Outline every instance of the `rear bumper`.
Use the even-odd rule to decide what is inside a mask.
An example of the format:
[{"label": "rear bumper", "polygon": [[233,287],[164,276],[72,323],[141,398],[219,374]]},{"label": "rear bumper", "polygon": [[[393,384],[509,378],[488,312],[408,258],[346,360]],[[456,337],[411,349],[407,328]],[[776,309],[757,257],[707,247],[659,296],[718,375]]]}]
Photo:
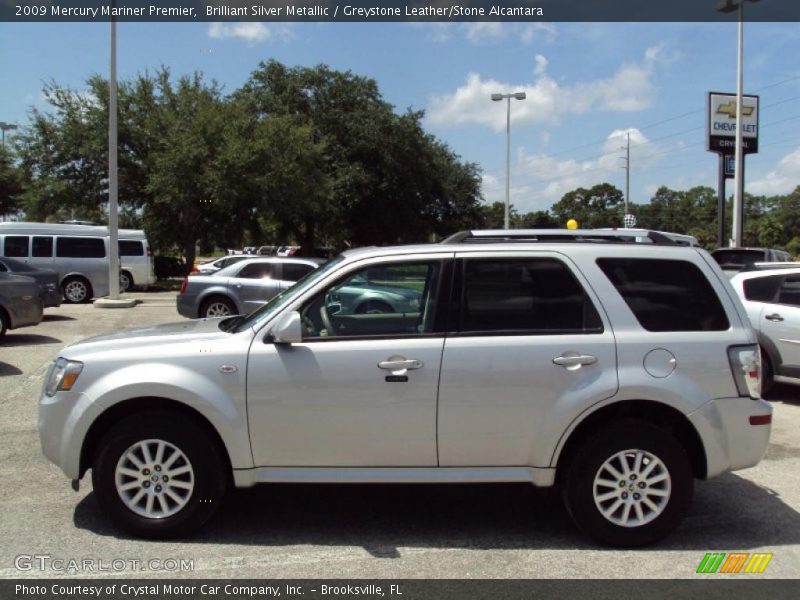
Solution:
[{"label": "rear bumper", "polygon": [[[707,467],[706,477],[711,478],[726,472],[752,467],[759,463],[767,448],[771,431],[772,406],[763,400],[736,397],[712,400],[687,416],[700,435],[705,447]],[[756,423],[770,422],[762,424],[751,424],[751,416]]]},{"label": "rear bumper", "polygon": [[198,318],[198,309],[195,296],[188,296],[185,294],[178,294],[176,297],[176,307],[179,314],[187,318],[193,319]]}]

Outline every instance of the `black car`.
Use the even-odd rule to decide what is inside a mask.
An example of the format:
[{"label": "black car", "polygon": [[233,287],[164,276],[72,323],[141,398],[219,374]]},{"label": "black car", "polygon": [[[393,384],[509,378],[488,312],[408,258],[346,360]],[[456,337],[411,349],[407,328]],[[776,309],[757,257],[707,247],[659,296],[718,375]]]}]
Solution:
[{"label": "black car", "polygon": [[39,284],[29,277],[13,275],[6,272],[0,272],[0,339],[4,336],[7,330],[38,324],[42,319],[42,301],[39,291]]},{"label": "black car", "polygon": [[59,285],[59,279],[58,274],[55,270],[43,268],[34,267],[22,261],[16,259],[4,257],[0,257],[0,272],[5,272],[34,279],[38,284],[40,288],[40,296],[44,307],[59,307],[62,299],[62,291]]}]

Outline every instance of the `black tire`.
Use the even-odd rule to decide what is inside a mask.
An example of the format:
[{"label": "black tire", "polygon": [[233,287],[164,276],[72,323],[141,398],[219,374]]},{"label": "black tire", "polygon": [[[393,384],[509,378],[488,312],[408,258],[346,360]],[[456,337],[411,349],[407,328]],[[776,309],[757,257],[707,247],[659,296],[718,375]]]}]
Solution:
[{"label": "black tire", "polygon": [[[692,497],[694,481],[689,459],[684,448],[672,435],[649,423],[632,419],[618,422],[589,437],[571,458],[561,483],[563,497],[567,510],[579,529],[602,544],[618,547],[637,547],[651,544],[663,538],[676,528],[687,512]],[[643,524],[637,525],[631,520],[629,526],[621,525],[604,516],[595,500],[595,478],[601,476],[601,468],[617,454],[630,449],[643,451],[658,459],[654,473],[666,471],[669,477],[669,494],[665,497],[645,494],[639,486],[663,494],[664,481],[652,485],[625,477],[626,484],[619,483],[619,489],[601,485],[596,489],[599,496],[619,493],[619,498],[615,497],[598,503],[610,512],[619,499],[624,503],[610,517],[624,519],[625,503],[638,504],[643,511]],[[635,455],[626,455],[625,461],[635,460]],[[660,510],[652,510],[644,502],[657,506]],[[608,471],[603,470],[604,479],[611,477]],[[637,518],[633,507],[628,510]]]},{"label": "black tire", "polygon": [[92,287],[89,281],[83,277],[77,276],[70,276],[62,282],[62,290],[65,303],[77,304],[88,302],[93,296],[93,292]]},{"label": "black tire", "polygon": [[392,306],[385,302],[378,300],[367,300],[356,307],[355,313],[360,314],[387,314],[395,312]]},{"label": "black tire", "polygon": [[[212,318],[222,316],[230,316],[238,314],[238,312],[233,302],[227,298],[220,296],[213,296],[203,302],[200,310],[199,317],[204,318]],[[216,307],[225,307],[229,313],[226,314],[221,314]],[[214,314],[209,315],[210,311],[215,311]]]},{"label": "black tire", "polygon": [[120,271],[120,292],[124,293],[124,292],[132,290],[135,284],[132,274],[126,271]]},{"label": "black tire", "polygon": [[8,317],[5,312],[4,308],[0,308],[0,340],[4,337],[10,325]]},{"label": "black tire", "polygon": [[762,367],[761,380],[761,397],[768,395],[771,391],[774,385],[774,371],[772,363],[767,353],[761,350],[761,363]]},{"label": "black tire", "polygon": [[[206,428],[192,419],[180,414],[167,412],[150,412],[124,419],[111,428],[101,441],[92,466],[92,482],[99,504],[114,525],[135,536],[157,539],[185,536],[197,530],[211,517],[218,507],[229,484],[230,474],[225,461]],[[116,470],[118,465],[127,464],[122,459],[130,449],[145,440],[158,440],[172,445],[182,453],[191,468],[192,489],[186,493],[185,504],[179,510],[177,503],[164,498],[176,512],[168,516],[155,514],[151,517],[138,514],[124,502],[116,484]],[[143,497],[146,505],[147,493],[155,494],[155,484],[149,485]],[[180,489],[170,488],[170,492],[184,493]],[[141,511],[145,508],[140,500],[137,506]],[[154,467],[148,474],[157,475]],[[176,464],[186,466],[180,458]],[[139,493],[137,487],[131,493]],[[165,465],[163,473],[168,472]]]}]

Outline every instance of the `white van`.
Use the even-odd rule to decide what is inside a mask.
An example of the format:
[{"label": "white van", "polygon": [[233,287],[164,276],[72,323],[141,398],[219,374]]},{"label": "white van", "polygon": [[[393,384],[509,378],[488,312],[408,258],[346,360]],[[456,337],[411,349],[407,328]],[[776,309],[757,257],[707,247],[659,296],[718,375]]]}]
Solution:
[{"label": "white van", "polygon": [[[32,265],[57,271],[66,302],[75,303],[86,302],[92,298],[108,295],[109,291],[108,275],[109,269],[109,235],[107,227],[99,226],[14,222],[0,223],[0,256],[18,258]],[[119,239],[121,266],[121,289],[125,290],[125,283],[147,285],[155,282],[150,249],[144,233],[139,230],[120,230]]]},{"label": "white van", "polygon": [[146,288],[156,282],[152,252],[149,243],[143,230],[120,229],[118,233],[119,255],[121,263],[120,278],[120,291],[126,291],[136,286]]}]

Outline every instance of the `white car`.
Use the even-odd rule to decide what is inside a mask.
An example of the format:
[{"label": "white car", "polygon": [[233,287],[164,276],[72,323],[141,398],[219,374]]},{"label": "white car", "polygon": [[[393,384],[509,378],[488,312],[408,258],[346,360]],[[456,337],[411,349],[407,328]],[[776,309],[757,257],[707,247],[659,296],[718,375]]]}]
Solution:
[{"label": "white car", "polygon": [[756,331],[762,351],[762,392],[766,393],[774,382],[800,385],[800,262],[793,266],[784,263],[780,268],[752,270],[738,273],[731,278],[731,283],[742,300],[749,318]]}]

